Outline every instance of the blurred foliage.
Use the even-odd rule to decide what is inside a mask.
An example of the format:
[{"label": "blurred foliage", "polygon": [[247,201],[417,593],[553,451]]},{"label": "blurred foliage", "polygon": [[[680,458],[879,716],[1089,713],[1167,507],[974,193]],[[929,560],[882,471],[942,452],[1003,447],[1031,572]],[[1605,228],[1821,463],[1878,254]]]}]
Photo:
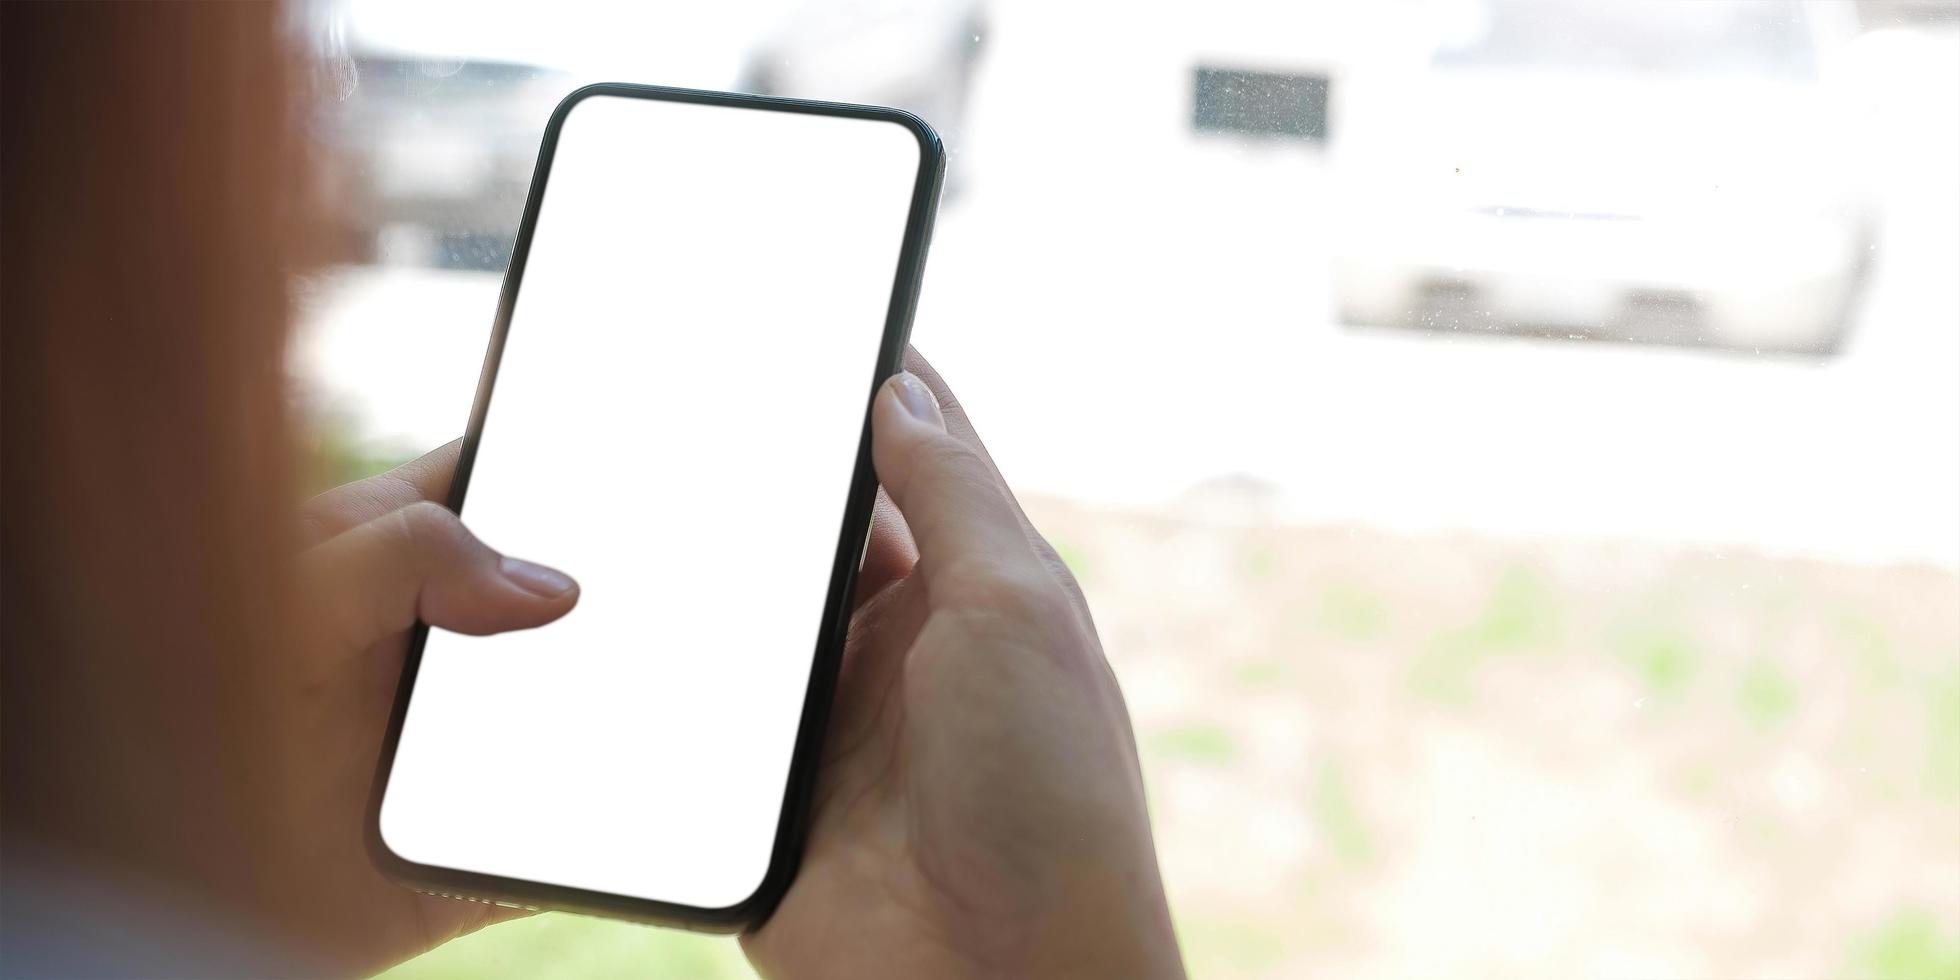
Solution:
[{"label": "blurred foliage", "polygon": [[1759,728],[1769,728],[1791,717],[1797,707],[1798,693],[1796,683],[1782,667],[1769,658],[1758,658],[1745,667],[1738,685],[1737,698],[1740,709],[1746,718]]},{"label": "blurred foliage", "polygon": [[490,928],[456,940],[380,975],[385,980],[603,980],[613,978],[676,977],[691,980],[735,980],[755,977],[733,937],[711,936],[562,913],[545,913]]},{"label": "blurred foliage", "polygon": [[1927,772],[1928,789],[1941,797],[1960,795],[1960,672],[1937,680],[1929,686]]},{"label": "blurred foliage", "polygon": [[1905,680],[1904,670],[1883,627],[1864,615],[1846,611],[1837,617],[1832,626],[1833,646],[1850,654],[1860,666],[1864,674],[1874,685],[1882,687],[1895,685]]},{"label": "blurred foliage", "polygon": [[[1148,796],[1166,863],[1176,926],[1195,977],[1335,975],[1395,936],[1371,936],[1355,896],[1395,897],[1382,883],[1409,871],[1410,823],[1425,820],[1390,767],[1421,763],[1394,755],[1394,733],[1409,730],[1414,752],[1466,729],[1542,742],[1545,715],[1530,698],[1600,681],[1601,702],[1624,706],[1626,692],[1670,705],[1673,725],[1631,727],[1611,742],[1666,776],[1653,799],[1751,844],[1711,853],[1707,872],[1800,911],[1832,872],[1809,854],[1814,842],[1845,833],[1840,821],[1802,831],[1786,808],[1805,805],[1806,767],[1763,766],[1765,747],[1825,766],[1816,777],[1847,793],[1847,817],[1913,833],[1960,791],[1960,672],[1946,627],[1927,632],[1862,586],[1870,570],[1759,566],[1690,557],[1631,581],[1598,573],[1607,561],[1569,568],[1508,546],[1479,551],[1428,541],[1367,540],[1329,562],[1324,537],[1236,539],[1241,577],[1202,621],[1189,614],[1211,598],[1164,604],[1155,588],[1182,553],[1167,547],[1163,565],[1126,559],[1151,540],[1146,534],[1107,548],[1120,523],[1039,514],[1078,577],[1101,571],[1097,610],[1117,624],[1110,658],[1130,683]],[[542,915],[461,939],[387,974],[392,979],[667,976],[710,979],[753,976],[731,940],[564,915]],[[1960,926],[1947,905],[1893,907],[1919,898],[1897,893],[1873,897],[1866,932],[1834,931],[1810,937],[1802,963],[1825,962],[1818,974],[1960,980]],[[1302,866],[1276,872],[1216,860],[1218,839],[1247,840],[1248,828],[1301,847]],[[1468,554],[1478,562],[1472,575],[1448,587],[1396,574],[1405,566]],[[341,450],[329,469],[345,480],[388,467],[398,459]],[[1951,861],[1938,838],[1911,838],[1879,860]],[[1598,792],[1577,769],[1555,770],[1575,792]],[[1725,599],[1773,576],[1784,591]],[[1666,936],[1687,953],[1724,939]],[[1581,873],[1518,864],[1519,877]],[[1517,970],[1492,975],[1534,975],[1527,941]],[[1270,743],[1296,732],[1297,753]],[[1465,709],[1439,719],[1433,702]],[[1909,586],[1916,572],[1884,572]]]},{"label": "blurred foliage", "polygon": [[1472,674],[1492,657],[1532,652],[1557,652],[1565,629],[1559,598],[1537,570],[1522,566],[1512,566],[1499,576],[1478,615],[1465,625],[1439,633],[1412,665],[1408,682],[1419,697],[1438,703],[1465,706],[1472,701]]},{"label": "blurred foliage", "polygon": [[1849,975],[1887,980],[1960,980],[1960,934],[1941,927],[1932,914],[1923,909],[1900,913],[1869,937],[1857,944],[1847,969]]},{"label": "blurred foliage", "polygon": [[1149,739],[1149,747],[1158,756],[1168,759],[1180,759],[1213,764],[1223,764],[1231,761],[1235,753],[1235,745],[1230,735],[1221,727],[1205,724],[1194,724],[1169,728],[1159,732]]},{"label": "blurred foliage", "polygon": [[1263,545],[1250,548],[1243,553],[1242,566],[1244,574],[1251,580],[1262,581],[1272,578],[1279,563],[1272,548]]},{"label": "blurred foliage", "polygon": [[1526,566],[1514,566],[1505,570],[1494,587],[1479,617],[1447,641],[1483,653],[1520,652],[1531,649],[1549,649],[1557,645],[1563,630],[1562,604],[1540,571]]},{"label": "blurred foliage", "polygon": [[1091,568],[1082,550],[1071,543],[1048,535],[1050,545],[1079,584],[1086,586],[1091,580]]},{"label": "blurred foliage", "polygon": [[1207,964],[1226,967],[1236,973],[1265,974],[1283,960],[1292,944],[1290,938],[1260,926],[1236,919],[1179,915],[1173,912],[1173,924],[1188,968],[1193,976],[1206,975],[1201,967]]},{"label": "blurred foliage", "polygon": [[1259,660],[1238,664],[1233,671],[1233,680],[1239,686],[1249,689],[1258,689],[1278,686],[1288,678],[1288,672],[1284,664],[1276,660]]},{"label": "blurred foliage", "polygon": [[1381,638],[1389,632],[1391,620],[1387,604],[1377,593],[1355,584],[1343,582],[1331,586],[1322,594],[1318,614],[1318,622],[1330,636],[1352,642],[1363,642]]},{"label": "blurred foliage", "polygon": [[329,416],[313,420],[310,443],[302,461],[302,491],[308,496],[390,470],[416,457],[419,453],[396,448],[377,448],[362,442],[355,436],[355,427],[345,420]]},{"label": "blurred foliage", "polygon": [[1322,836],[1342,862],[1352,865],[1366,864],[1372,860],[1376,850],[1373,838],[1359,813],[1343,767],[1337,763],[1330,761],[1321,765],[1316,774],[1311,790],[1310,811]]},{"label": "blurred foliage", "polygon": [[1609,641],[1609,645],[1634,672],[1648,697],[1677,698],[1685,694],[1699,672],[1705,656],[1700,647],[1685,635],[1672,629],[1651,627],[1640,627],[1618,631]]}]

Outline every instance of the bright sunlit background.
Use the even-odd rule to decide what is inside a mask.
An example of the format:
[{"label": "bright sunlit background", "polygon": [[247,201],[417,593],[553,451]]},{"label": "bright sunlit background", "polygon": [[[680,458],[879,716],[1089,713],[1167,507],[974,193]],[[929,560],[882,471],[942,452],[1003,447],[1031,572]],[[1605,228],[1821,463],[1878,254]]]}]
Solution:
[{"label": "bright sunlit background", "polygon": [[[1173,910],[1195,976],[1960,976],[1960,4],[1898,0],[1400,0],[1349,4],[998,2],[975,0],[524,5],[324,0],[306,9],[343,262],[309,278],[296,365],[316,424],[318,485],[369,473],[461,435],[544,120],[558,98],[583,81],[622,80],[900,105],[932,121],[952,153],[914,341],[955,385],[1032,515],[1081,577],[1135,716]],[[747,976],[729,941],[551,914],[489,930],[397,969],[395,977]]]}]

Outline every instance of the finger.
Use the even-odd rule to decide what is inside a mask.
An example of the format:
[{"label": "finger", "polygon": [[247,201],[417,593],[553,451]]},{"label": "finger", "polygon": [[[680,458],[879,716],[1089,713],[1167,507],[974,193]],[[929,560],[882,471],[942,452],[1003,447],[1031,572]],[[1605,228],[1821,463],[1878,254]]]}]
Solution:
[{"label": "finger", "polygon": [[837,681],[830,732],[825,753],[825,760],[852,753],[870,733],[869,728],[877,715],[888,715],[888,720],[897,721],[887,702],[894,694],[893,678],[920,631],[929,611],[921,581],[901,579],[895,586],[873,593],[852,616]]},{"label": "finger", "polygon": [[933,393],[941,408],[948,431],[969,444],[982,456],[999,477],[998,469],[961,402],[940,373],[916,347],[908,345],[905,355],[903,369],[919,378]]},{"label": "finger", "polygon": [[420,501],[446,501],[463,440],[459,439],[385,473],[329,490],[310,499],[303,509],[307,543],[317,543],[390,512]]},{"label": "finger", "polygon": [[880,387],[872,407],[873,458],[881,483],[901,513],[919,552],[918,566],[935,601],[944,597],[956,578],[970,573],[1015,576],[1037,566],[1016,512],[994,470],[972,446],[949,433],[935,397],[916,376],[901,372]]},{"label": "finger", "polygon": [[963,405],[942,376],[916,348],[908,345],[904,361],[905,369],[921,379],[933,393],[942,409],[948,431],[972,447],[991,469],[1019,519],[1024,532],[1037,555],[1086,615],[1086,599],[1072,572],[1039,530],[1034,527],[1000,472]]},{"label": "finger", "polygon": [[405,506],[347,531],[309,550],[305,556],[311,594],[317,597],[330,629],[355,650],[410,627],[418,619],[447,630],[479,636],[538,626],[559,618],[577,604],[579,587],[561,572],[500,554],[477,539],[454,514],[439,504],[424,501]]},{"label": "finger", "polygon": [[892,583],[908,575],[917,562],[918,554],[909,529],[898,509],[881,486],[875,497],[871,525],[857,582],[854,606],[861,606],[871,597],[882,591]]},{"label": "finger", "polygon": [[984,443],[963,404],[934,366],[914,347],[908,345],[903,368],[918,377],[934,395],[941,407],[948,431],[974,448],[993,472],[1019,513],[1021,508]]}]

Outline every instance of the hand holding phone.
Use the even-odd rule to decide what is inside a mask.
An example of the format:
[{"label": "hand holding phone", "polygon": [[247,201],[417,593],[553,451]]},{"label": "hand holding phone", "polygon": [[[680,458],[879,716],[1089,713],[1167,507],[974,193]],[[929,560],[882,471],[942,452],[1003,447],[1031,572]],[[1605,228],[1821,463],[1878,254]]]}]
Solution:
[{"label": "hand holding phone", "polygon": [[881,512],[867,559],[819,782],[811,836],[799,876],[773,918],[742,941],[763,975],[788,977],[1062,976],[1181,977],[1182,967],[1162,890],[1127,710],[1101,650],[1083,595],[1067,567],[1023,515],[955,397],[916,352],[904,373],[883,386],[872,408],[876,469],[899,514]]},{"label": "hand holding phone", "polygon": [[[974,968],[1020,974],[1160,976],[1178,972],[1127,716],[1073,579],[1020,513],[969,429],[950,429],[936,393],[910,374],[877,386],[900,367],[943,161],[929,128],[895,111],[607,84],[568,97],[550,123],[449,503],[493,542],[561,562],[581,578],[579,609],[551,629],[471,639],[421,628],[410,647],[377,778],[369,841],[383,870],[419,888],[520,907],[562,908],[734,931],[770,924],[750,945],[769,970],[918,976]],[[918,563],[853,610],[860,554],[881,577],[897,524],[917,543]],[[868,539],[877,477],[904,517]],[[855,934],[861,960],[838,950],[838,933]]]},{"label": "hand holding phone", "polygon": [[[1016,975],[1176,976],[1180,962],[1165,910],[1126,714],[1073,576],[1022,516],[956,398],[924,359],[910,352],[907,376],[881,390],[873,412],[875,457],[909,515],[943,532],[917,543],[901,509],[883,499],[870,535],[816,795],[817,807],[801,872],[771,919],[742,942],[767,976],[942,976],[989,968]],[[350,637],[344,657],[316,659],[310,697],[288,707],[330,723],[321,732],[334,740],[377,728],[406,627],[417,615],[444,628],[473,630],[537,625],[569,609],[577,595],[503,581],[505,561],[432,501],[445,499],[459,448],[454,444],[384,475],[325,494],[307,507],[316,548],[306,555],[316,597],[328,601],[322,629]],[[486,905],[404,893],[362,867],[366,898],[339,889],[318,924],[345,926],[349,942],[332,962],[367,971],[510,913]],[[313,810],[322,821],[346,821],[363,794],[361,773],[318,769],[311,776],[343,787],[344,807]],[[721,433],[739,446],[744,432]]]},{"label": "hand holding phone", "polygon": [[[957,399],[924,359],[911,352],[905,367],[928,386],[928,405],[911,386],[881,392],[873,411],[875,456],[912,516],[946,532],[919,545],[900,510],[883,500],[870,534],[801,872],[772,919],[744,938],[745,949],[768,976],[939,976],[994,963],[1016,975],[1175,975],[1178,969],[1120,693],[1106,669],[1078,586],[1053,551],[1023,519]],[[377,736],[408,625],[416,619],[471,632],[539,625],[571,609],[577,597],[528,572],[510,581],[506,561],[435,502],[446,498],[459,450],[453,443],[394,471],[323,495],[309,504],[308,592],[321,604],[318,634],[343,637],[338,653],[288,662],[300,674],[283,712],[326,741],[306,755],[317,760]],[[347,854],[301,875],[330,897],[311,918],[318,934],[301,942],[326,956],[313,964],[343,972],[371,971],[512,912],[400,890]],[[360,768],[301,767],[286,770],[308,784],[307,799],[340,801],[307,809],[314,838],[338,841],[366,794]],[[907,400],[924,409],[924,422],[891,412]],[[721,433],[739,446],[744,432]]]}]

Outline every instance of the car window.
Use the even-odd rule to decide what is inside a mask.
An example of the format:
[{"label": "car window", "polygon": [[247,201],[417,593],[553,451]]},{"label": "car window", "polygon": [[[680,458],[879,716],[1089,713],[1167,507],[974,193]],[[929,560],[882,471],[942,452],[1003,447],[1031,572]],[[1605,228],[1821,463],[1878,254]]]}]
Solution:
[{"label": "car window", "polygon": [[[336,260],[306,275],[294,370],[306,386],[318,485],[369,473],[461,435],[543,124],[557,98],[588,80],[633,81],[903,106],[942,132],[951,158],[913,337],[959,393],[1028,512],[1082,582],[1134,718],[1174,916],[1195,976],[1950,976],[1960,972],[1960,304],[1960,19],[1953,5],[1902,2],[1395,0],[1364,4],[1036,4],[965,0],[628,5],[570,0],[537,7],[320,0],[302,28],[323,80],[313,110],[328,169]],[[549,914],[485,931],[399,969],[398,976],[748,975],[729,942]]]},{"label": "car window", "polygon": [[1556,0],[1495,0],[1472,6],[1470,39],[1440,48],[1434,58],[1439,65],[1502,68],[1552,68],[1570,71],[1613,71],[1659,74],[1733,73],[1737,75],[1805,79],[1815,76],[1814,44],[1807,21],[1811,11],[1799,0],[1757,0],[1747,3],[1718,3],[1618,0],[1582,5]]}]

